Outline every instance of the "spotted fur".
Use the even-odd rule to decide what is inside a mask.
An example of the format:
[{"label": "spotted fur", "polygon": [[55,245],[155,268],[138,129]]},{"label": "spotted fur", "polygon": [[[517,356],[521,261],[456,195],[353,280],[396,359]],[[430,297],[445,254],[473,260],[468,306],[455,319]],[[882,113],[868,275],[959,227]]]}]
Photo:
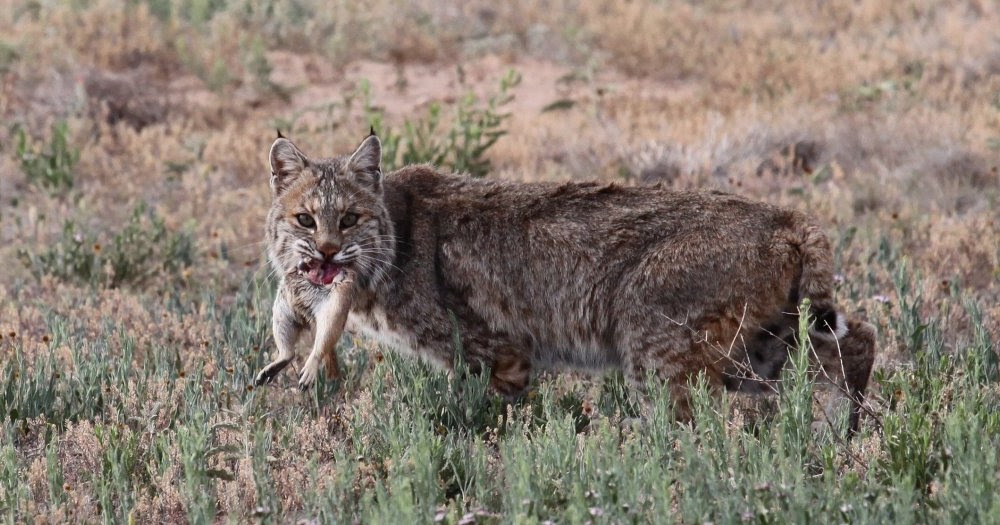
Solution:
[{"label": "spotted fur", "polygon": [[[282,283],[275,305],[275,337],[280,354],[277,363],[290,360],[293,340],[303,327],[320,322],[330,296],[350,295],[347,330],[363,332],[393,347],[446,368],[453,366],[459,347],[473,368],[490,367],[493,388],[512,397],[526,388],[532,370],[572,367],[590,369],[621,368],[632,383],[641,388],[650,373],[668,382],[680,417],[687,417],[687,381],[703,371],[712,387],[754,391],[769,389],[787,360],[789,337],[797,323],[796,307],[808,297],[816,322],[812,334],[818,360],[829,377],[845,387],[855,403],[850,428],[855,429],[874,354],[874,333],[869,324],[843,316],[834,303],[831,248],[821,229],[802,213],[719,192],[680,192],[654,187],[639,188],[597,183],[520,183],[447,174],[427,165],[409,166],[383,177],[379,166],[380,144],[373,134],[351,156],[312,161],[282,137],[271,148],[273,203],[267,222],[268,253]],[[353,287],[317,286],[298,270],[301,260],[320,257],[320,245],[335,246]],[[294,221],[302,209],[315,216],[316,227],[309,231]],[[354,228],[338,228],[345,213],[358,214]],[[274,377],[273,362],[259,377]]]}]

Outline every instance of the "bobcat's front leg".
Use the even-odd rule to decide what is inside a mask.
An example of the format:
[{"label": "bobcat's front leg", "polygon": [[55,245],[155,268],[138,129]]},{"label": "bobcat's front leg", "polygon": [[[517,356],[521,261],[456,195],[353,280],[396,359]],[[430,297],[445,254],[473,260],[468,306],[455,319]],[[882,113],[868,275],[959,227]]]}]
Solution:
[{"label": "bobcat's front leg", "polygon": [[300,374],[299,387],[303,390],[308,389],[316,380],[321,359],[325,361],[325,367],[327,378],[332,379],[340,376],[337,364],[336,347],[344,329],[352,303],[353,295],[353,284],[349,281],[344,281],[331,291],[329,297],[318,309],[315,317],[316,333],[311,352]]},{"label": "bobcat's front leg", "polygon": [[294,347],[304,329],[303,325],[294,313],[291,307],[284,298],[284,293],[279,290],[272,309],[272,324],[273,336],[278,352],[278,356],[257,374],[254,384],[258,386],[269,382],[289,364],[294,356]]}]

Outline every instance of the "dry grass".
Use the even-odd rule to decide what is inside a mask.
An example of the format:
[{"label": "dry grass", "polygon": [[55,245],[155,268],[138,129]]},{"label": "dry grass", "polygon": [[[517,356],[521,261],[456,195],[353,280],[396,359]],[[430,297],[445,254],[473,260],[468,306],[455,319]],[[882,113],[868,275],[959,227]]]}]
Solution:
[{"label": "dry grass", "polygon": [[[370,449],[357,425],[375,425],[369,383],[387,364],[366,372],[367,360],[357,356],[358,378],[323,404],[276,389],[265,397],[246,393],[235,377],[261,359],[262,339],[239,348],[225,316],[242,316],[246,342],[267,331],[266,291],[252,294],[246,284],[263,275],[261,231],[269,199],[264,158],[277,126],[308,151],[331,154],[352,147],[369,129],[356,90],[363,79],[371,83],[374,102],[395,126],[438,101],[448,107],[470,90],[485,97],[509,67],[522,74],[505,136],[488,152],[496,176],[522,180],[598,179],[729,190],[809,211],[826,224],[835,242],[845,308],[866,313],[880,331],[879,378],[910,369],[925,323],[945,351],[957,353],[983,332],[986,341],[1000,341],[1000,44],[1000,7],[989,1],[633,2],[578,0],[444,3],[420,0],[322,3],[308,0],[266,10],[251,2],[182,0],[47,2],[0,1],[0,261],[0,363],[12,366],[15,351],[33,372],[51,357],[68,376],[86,360],[112,360],[108,370],[167,366],[173,373],[141,381],[129,376],[105,386],[103,405],[59,424],[1,414],[30,495],[19,519],[95,521],[107,518],[94,473],[109,452],[107,428],[135,434],[139,460],[164,466],[141,483],[154,489],[109,498],[143,521],[192,519],[200,489],[184,457],[183,443],[233,445],[233,451],[204,459],[207,468],[235,472],[234,479],[211,479],[219,519],[242,521],[255,513],[318,516],[314,499],[345,486],[330,480],[353,476],[351,493],[323,496],[376,509],[376,488],[396,472],[391,453],[382,465],[354,459],[350,451]],[[106,250],[139,203],[145,202],[172,234],[193,238],[194,265],[117,289],[34,275],[18,262],[17,251],[38,254],[58,243],[67,219]],[[57,191],[34,184],[17,159],[15,124],[44,146],[52,123],[68,121],[70,142],[80,153],[71,190]],[[888,454],[872,419],[857,453],[874,463]],[[485,472],[511,476],[502,448],[484,434]],[[194,391],[213,399],[202,423],[174,420],[195,404]],[[67,489],[51,490],[45,454],[52,447]],[[290,409],[300,426],[289,432],[258,416]],[[593,397],[593,383],[543,379],[544,384]],[[875,411],[891,411],[894,399],[876,386]],[[207,437],[196,433],[222,421],[232,424]],[[219,362],[223,354],[245,362]]]}]

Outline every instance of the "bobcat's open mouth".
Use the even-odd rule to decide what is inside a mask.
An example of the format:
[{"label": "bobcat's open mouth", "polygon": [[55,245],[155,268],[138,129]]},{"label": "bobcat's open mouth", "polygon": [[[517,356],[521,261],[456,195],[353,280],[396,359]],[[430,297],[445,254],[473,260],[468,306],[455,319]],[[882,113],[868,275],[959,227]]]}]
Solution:
[{"label": "bobcat's open mouth", "polygon": [[311,261],[304,261],[299,264],[298,269],[309,281],[318,286],[326,286],[332,283],[337,276],[341,273],[343,267],[331,261],[321,261],[313,260]]}]

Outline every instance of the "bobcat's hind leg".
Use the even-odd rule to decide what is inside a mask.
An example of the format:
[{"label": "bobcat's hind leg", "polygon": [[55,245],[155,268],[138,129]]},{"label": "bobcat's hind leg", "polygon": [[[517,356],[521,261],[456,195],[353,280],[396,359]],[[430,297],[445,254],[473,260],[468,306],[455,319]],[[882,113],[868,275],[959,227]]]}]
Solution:
[{"label": "bobcat's hind leg", "polygon": [[781,373],[788,360],[790,350],[797,344],[795,340],[794,323],[781,318],[775,318],[762,326],[748,338],[745,347],[745,354],[737,354],[735,358],[729,359],[723,373],[726,390],[755,394],[773,394],[779,391]]},{"label": "bobcat's hind leg", "polygon": [[848,422],[848,437],[852,436],[859,430],[860,418],[875,357],[876,332],[872,325],[859,319],[852,318],[847,321],[847,333],[837,341],[823,342],[815,347],[820,362],[826,374],[831,378],[839,379],[838,383],[844,390],[851,404]]},{"label": "bobcat's hind leg", "polygon": [[847,322],[848,330],[846,335],[841,341],[841,351],[845,376],[845,383],[852,402],[848,428],[849,435],[855,434],[859,429],[860,416],[865,400],[866,392],[875,358],[876,348],[876,332],[874,326],[861,320],[852,319]]},{"label": "bobcat's hind leg", "polygon": [[717,367],[711,366],[700,346],[693,341],[693,333],[688,326],[663,326],[661,331],[636,340],[626,348],[622,356],[623,371],[628,382],[644,396],[648,395],[646,387],[647,376],[651,371],[655,378],[666,382],[677,421],[690,422],[693,416],[690,401],[690,384],[703,370],[710,390],[719,391],[724,389],[723,377]]},{"label": "bobcat's hind leg", "polygon": [[291,308],[284,299],[283,295],[280,290],[275,300],[272,312],[272,324],[273,336],[278,352],[278,356],[255,376],[254,386],[259,386],[270,382],[283,370],[289,365],[294,356],[294,347],[305,327],[297,318]]}]

